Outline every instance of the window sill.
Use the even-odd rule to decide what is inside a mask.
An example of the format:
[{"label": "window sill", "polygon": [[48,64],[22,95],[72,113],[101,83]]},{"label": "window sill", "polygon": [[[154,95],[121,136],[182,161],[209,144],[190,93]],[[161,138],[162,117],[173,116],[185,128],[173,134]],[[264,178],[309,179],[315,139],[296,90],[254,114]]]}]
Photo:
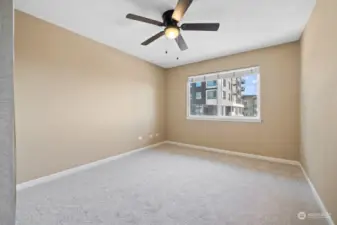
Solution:
[{"label": "window sill", "polygon": [[262,120],[259,118],[244,118],[238,117],[230,118],[226,117],[226,118],[217,117],[213,117],[197,116],[189,116],[188,115],[187,120],[198,120],[211,121],[215,121],[232,122],[239,122],[258,123],[262,123]]}]

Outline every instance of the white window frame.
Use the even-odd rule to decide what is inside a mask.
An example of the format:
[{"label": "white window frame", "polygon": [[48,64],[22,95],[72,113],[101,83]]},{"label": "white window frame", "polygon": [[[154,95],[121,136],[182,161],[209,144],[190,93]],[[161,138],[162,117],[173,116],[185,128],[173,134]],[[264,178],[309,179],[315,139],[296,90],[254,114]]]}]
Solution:
[{"label": "white window frame", "polygon": [[[217,121],[240,122],[250,122],[261,123],[262,121],[261,116],[262,118],[261,111],[261,86],[260,73],[262,72],[256,73],[257,77],[257,105],[258,115],[257,117],[253,117],[231,116],[220,116],[221,106],[222,105],[218,104],[218,115],[216,116],[198,116],[190,115],[190,84],[195,82],[189,80],[187,81],[186,90],[186,103],[187,119],[190,120],[202,120]],[[217,100],[222,97],[222,79],[227,78],[243,77],[240,74],[236,75],[235,72],[237,70],[231,70],[233,71],[228,71],[228,77],[227,75],[215,80],[217,80],[218,93],[217,94]],[[206,74],[209,75],[214,76],[215,72],[210,74]],[[200,77],[205,77],[206,75],[200,75]],[[206,83],[206,89],[207,87],[207,81]],[[215,85],[211,87],[215,88]],[[205,97],[207,98],[207,92]],[[223,72],[227,72],[225,71],[221,71]],[[220,72],[219,72],[216,73],[222,73]]]}]

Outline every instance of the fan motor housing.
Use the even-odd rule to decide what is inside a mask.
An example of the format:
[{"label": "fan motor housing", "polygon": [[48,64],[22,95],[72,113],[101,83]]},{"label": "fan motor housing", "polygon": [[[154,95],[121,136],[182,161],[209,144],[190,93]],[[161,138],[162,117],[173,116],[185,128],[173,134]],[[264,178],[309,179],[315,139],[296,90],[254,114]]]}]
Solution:
[{"label": "fan motor housing", "polygon": [[169,10],[165,12],[164,12],[162,16],[164,25],[167,27],[170,26],[177,27],[178,21],[174,20],[172,17],[174,10]]}]

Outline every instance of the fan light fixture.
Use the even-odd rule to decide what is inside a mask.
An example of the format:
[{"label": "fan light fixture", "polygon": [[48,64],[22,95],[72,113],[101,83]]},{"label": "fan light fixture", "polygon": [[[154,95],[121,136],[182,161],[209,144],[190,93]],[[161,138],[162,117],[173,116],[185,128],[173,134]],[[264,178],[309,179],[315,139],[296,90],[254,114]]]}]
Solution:
[{"label": "fan light fixture", "polygon": [[175,27],[168,27],[166,28],[165,29],[165,36],[169,39],[175,39],[179,36],[180,32],[179,28]]},{"label": "fan light fixture", "polygon": [[158,27],[164,27],[164,30],[159,31],[158,33],[152,36],[140,44],[144,46],[147,46],[165,35],[169,39],[175,40],[180,50],[184,51],[188,49],[188,47],[180,31],[218,31],[220,24],[218,23],[188,23],[180,24],[181,19],[183,18],[188,9],[192,5],[193,0],[179,0],[175,8],[170,10],[165,11],[162,15],[162,21],[160,21],[142,16],[130,13],[126,14],[126,18],[144,23],[150,24],[154,25]]}]

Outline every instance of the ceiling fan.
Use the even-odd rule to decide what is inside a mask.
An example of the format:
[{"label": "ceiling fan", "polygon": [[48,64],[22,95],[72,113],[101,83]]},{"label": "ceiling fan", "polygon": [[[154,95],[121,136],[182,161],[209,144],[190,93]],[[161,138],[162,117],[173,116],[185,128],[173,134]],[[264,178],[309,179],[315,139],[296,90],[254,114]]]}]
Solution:
[{"label": "ceiling fan", "polygon": [[181,34],[181,30],[188,31],[218,31],[220,24],[218,23],[186,23],[179,26],[178,24],[181,20],[190,6],[194,0],[179,0],[175,9],[164,12],[162,16],[163,22],[162,22],[133,14],[127,14],[126,18],[146,23],[155,25],[161,27],[165,27],[163,31],[159,32],[142,43],[144,46],[148,45],[164,35],[169,39],[175,39],[181,51],[187,50],[188,48],[186,43],[184,39]]}]

